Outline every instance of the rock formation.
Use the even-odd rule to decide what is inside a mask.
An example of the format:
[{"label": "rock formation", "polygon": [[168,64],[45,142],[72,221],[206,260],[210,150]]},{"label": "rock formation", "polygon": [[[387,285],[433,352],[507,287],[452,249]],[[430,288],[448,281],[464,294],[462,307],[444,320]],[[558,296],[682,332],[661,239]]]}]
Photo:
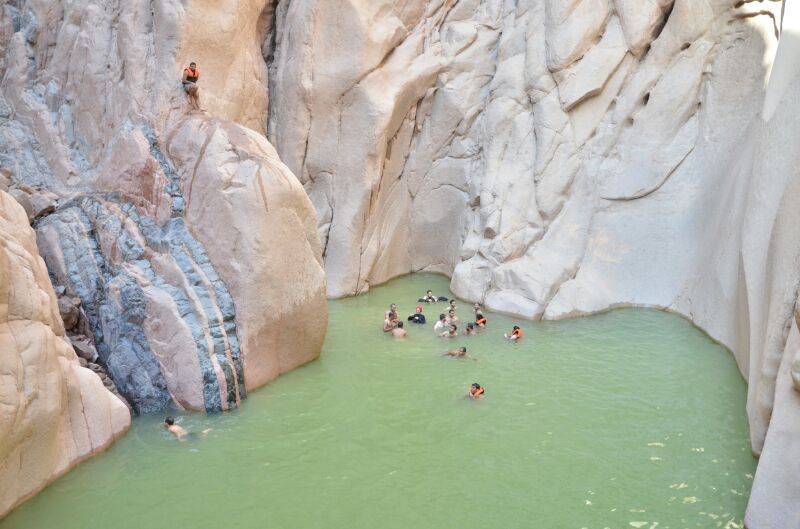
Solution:
[{"label": "rock formation", "polygon": [[[791,372],[798,380],[796,354],[786,342],[800,280],[798,243],[790,236],[795,217],[791,205],[798,165],[792,150],[796,61],[791,21],[800,17],[778,1],[674,0],[407,1],[297,0],[279,3],[271,45],[269,133],[283,160],[302,181],[317,209],[330,297],[353,295],[396,275],[413,271],[438,271],[452,276],[452,288],[460,297],[527,318],[564,318],[626,305],[658,306],[685,314],[732,350],[749,385],[748,407],[754,452],[779,467],[800,448],[781,432],[765,444],[774,421],[790,421],[793,392],[777,397]],[[748,519],[751,528],[790,526],[800,511],[800,484],[763,468],[757,478]],[[758,506],[772,487],[783,487],[767,509]],[[788,51],[773,62],[779,37]]]},{"label": "rock formation", "polygon": [[[0,13],[0,175],[36,223],[40,247],[55,281],[82,305],[101,361],[133,408],[146,411],[170,405],[204,409],[227,409],[254,387],[318,354],[325,322],[323,260],[329,297],[353,295],[399,274],[423,270],[447,273],[458,296],[528,318],[563,318],[625,305],[657,306],[681,312],[731,349],[749,385],[748,407],[754,451],[762,457],[748,516],[750,529],[786,525],[798,512],[800,485],[784,470],[799,459],[788,421],[797,421],[800,358],[790,332],[800,280],[792,203],[798,164],[793,148],[799,54],[796,7],[771,0],[255,0],[126,2],[12,0]],[[189,112],[178,82],[182,63],[199,63],[202,112]],[[320,313],[320,328],[307,330],[298,314]]]},{"label": "rock formation", "polygon": [[[152,3],[140,0],[112,6],[92,1],[55,3],[32,0],[6,3],[3,10],[0,116],[0,138],[5,146],[0,163],[12,189],[29,188],[35,197],[47,192],[58,204],[43,211],[23,194],[18,197],[36,225],[39,247],[55,283],[80,302],[87,319],[86,339],[76,338],[79,349],[94,344],[100,365],[137,412],[150,412],[172,407],[201,410],[225,410],[237,405],[246,392],[319,355],[326,325],[325,282],[313,207],[297,180],[281,162],[263,135],[248,130],[265,131],[267,103],[267,69],[260,49],[273,9],[268,1],[193,2],[189,9],[180,1]],[[190,58],[200,64],[202,111],[190,113],[180,84],[181,64]],[[316,314],[313,329],[298,314]]]},{"label": "rock formation", "polygon": [[44,264],[37,251],[35,234],[29,226],[26,211],[8,194],[0,190],[0,326],[0,465],[0,516],[35,493],[78,462],[103,450],[130,426],[130,414],[124,403],[107,390],[97,375],[79,364],[79,360],[66,338],[55,295]]}]

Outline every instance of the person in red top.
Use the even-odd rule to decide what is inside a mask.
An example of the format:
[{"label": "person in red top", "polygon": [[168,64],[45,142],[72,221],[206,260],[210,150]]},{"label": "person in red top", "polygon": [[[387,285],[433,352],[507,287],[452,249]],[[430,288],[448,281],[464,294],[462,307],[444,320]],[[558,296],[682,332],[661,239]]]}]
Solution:
[{"label": "person in red top", "polygon": [[195,62],[191,62],[189,66],[183,70],[182,83],[185,91],[193,102],[197,105],[199,96],[197,83],[199,79],[200,73]]},{"label": "person in red top", "polygon": [[509,335],[508,333],[504,334],[505,338],[511,341],[516,341],[522,338],[523,334],[522,331],[519,326],[514,325],[512,331]]}]

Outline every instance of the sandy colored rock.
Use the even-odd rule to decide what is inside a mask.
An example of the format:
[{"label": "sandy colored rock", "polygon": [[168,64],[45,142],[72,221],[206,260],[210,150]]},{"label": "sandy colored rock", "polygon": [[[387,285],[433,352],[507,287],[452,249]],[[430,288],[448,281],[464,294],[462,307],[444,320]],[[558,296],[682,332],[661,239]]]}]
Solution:
[{"label": "sandy colored rock", "polygon": [[105,389],[99,377],[81,367],[75,354],[66,342],[55,296],[43,262],[38,255],[34,232],[29,226],[26,213],[8,194],[0,191],[0,300],[0,351],[0,372],[8,375],[0,378],[0,516],[41,489],[48,483],[82,460],[101,451],[128,428],[131,416],[123,403]]},{"label": "sandy colored rock", "polygon": [[280,374],[318,357],[327,325],[327,311],[324,273],[321,265],[322,248],[317,235],[313,207],[298,181],[280,160],[274,149],[264,137],[246,128],[218,120],[192,117],[183,122],[173,131],[167,151],[176,164],[186,198],[186,219],[192,233],[205,247],[220,276],[230,290],[236,307],[240,344],[244,353],[245,379],[248,389],[259,387]]}]

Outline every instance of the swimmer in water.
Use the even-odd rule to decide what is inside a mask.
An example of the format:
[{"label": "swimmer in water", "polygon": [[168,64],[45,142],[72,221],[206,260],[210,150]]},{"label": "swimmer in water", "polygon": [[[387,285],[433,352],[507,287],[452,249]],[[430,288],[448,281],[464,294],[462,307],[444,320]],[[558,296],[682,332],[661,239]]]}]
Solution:
[{"label": "swimmer in water", "polygon": [[511,333],[505,333],[504,336],[507,340],[512,341],[516,341],[520,340],[523,336],[522,331],[519,326],[514,325]]},{"label": "swimmer in water", "polygon": [[478,363],[478,360],[468,355],[466,347],[462,347],[457,349],[449,351],[443,353],[442,356],[445,356],[453,358],[464,358],[472,360]]},{"label": "swimmer in water", "polygon": [[440,333],[446,329],[448,325],[446,321],[446,317],[445,314],[440,314],[439,319],[439,321],[435,324],[433,329],[435,333]]},{"label": "swimmer in water", "polygon": [[455,311],[457,308],[456,302],[455,299],[451,299],[449,303],[449,310]]},{"label": "swimmer in water", "polygon": [[180,426],[174,423],[174,418],[170,417],[166,417],[164,423],[164,427],[172,434],[178,439],[180,440],[187,436],[188,432]]},{"label": "swimmer in water", "polygon": [[469,397],[478,399],[483,397],[486,391],[477,383],[473,383],[470,388],[468,392]]},{"label": "swimmer in water", "polygon": [[403,327],[403,321],[398,321],[395,328],[391,331],[394,338],[406,338],[408,335],[407,331]]},{"label": "swimmer in water", "polygon": [[476,325],[481,328],[485,328],[487,321],[486,317],[480,312],[476,312],[476,318],[475,325]]},{"label": "swimmer in water", "polygon": [[[173,417],[166,417],[164,423],[164,427],[179,440],[184,440],[192,438],[198,435],[186,431],[185,429],[178,425],[176,425]],[[204,438],[211,430],[210,428],[202,431],[200,435]]]},{"label": "swimmer in water", "polygon": [[466,329],[464,334],[467,336],[475,336],[477,333],[474,324],[470,322],[470,323],[467,324]]},{"label": "swimmer in water", "polygon": [[386,311],[385,316],[388,318],[391,313],[397,313],[397,305],[394,303],[393,302],[390,306],[389,310]]},{"label": "swimmer in water", "polygon": [[389,310],[386,314],[386,318],[384,322],[383,329],[384,332],[392,332],[396,328],[399,321],[398,315],[396,311]]},{"label": "swimmer in water", "polygon": [[476,302],[473,306],[473,311],[475,315],[476,315],[482,311],[480,303]]},{"label": "swimmer in water", "polygon": [[426,294],[424,298],[422,298],[423,301],[429,303],[435,303],[437,302],[437,298],[433,295],[431,290],[427,290]]},{"label": "swimmer in water", "polygon": [[449,326],[449,330],[441,334],[440,336],[446,338],[454,338],[458,336],[457,329],[457,325],[453,324]]},{"label": "swimmer in water", "polygon": [[425,316],[423,312],[422,306],[417,306],[415,313],[411,315],[407,318],[410,322],[418,324],[425,324],[426,320]]},{"label": "swimmer in water", "polygon": [[453,309],[449,309],[447,315],[446,323],[449,324],[454,324],[459,322],[459,318],[455,315],[455,310]]}]

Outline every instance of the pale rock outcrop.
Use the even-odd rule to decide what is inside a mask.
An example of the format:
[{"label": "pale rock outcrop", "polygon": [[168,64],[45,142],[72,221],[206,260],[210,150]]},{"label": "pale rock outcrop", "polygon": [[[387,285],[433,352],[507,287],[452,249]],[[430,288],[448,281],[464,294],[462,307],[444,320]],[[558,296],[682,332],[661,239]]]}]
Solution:
[{"label": "pale rock outcrop", "polygon": [[130,426],[130,414],[125,405],[105,388],[97,375],[79,365],[78,359],[66,339],[55,296],[44,264],[37,252],[35,235],[22,208],[6,192],[0,191],[0,324],[0,457],[0,516],[40,490],[48,483],[82,460],[103,450]]},{"label": "pale rock outcrop", "polygon": [[[143,0],[111,4],[89,0],[56,4],[43,0],[19,0],[2,7],[0,45],[5,52],[0,68],[0,143],[0,164],[12,187],[27,184],[38,193],[20,196],[36,226],[40,248],[55,282],[80,301],[86,323],[73,337],[89,363],[98,361],[136,412],[151,412],[169,407],[221,411],[238,405],[247,391],[319,355],[327,312],[320,289],[324,283],[313,211],[303,190],[277,158],[265,139],[252,151],[253,137],[232,122],[263,132],[267,122],[267,67],[261,46],[272,27],[273,1],[206,0],[151,2]],[[200,67],[200,111],[191,119],[180,81],[182,67],[195,60]],[[212,115],[230,141],[201,148],[205,135],[186,126],[203,120]],[[177,162],[164,149],[170,136],[198,149],[195,154],[176,149]],[[206,163],[232,150],[247,154],[247,159],[228,160],[223,170]],[[185,195],[200,194],[193,181],[203,180],[202,199],[212,206],[199,210]],[[229,186],[230,174],[237,174],[249,187],[235,193]],[[263,214],[264,197],[286,204]],[[36,200],[40,190],[57,194],[52,204]],[[314,312],[316,324],[296,315]],[[251,224],[261,214],[271,226]],[[246,220],[235,218],[242,211],[252,212]]]},{"label": "pale rock outcrop", "polygon": [[244,378],[248,389],[258,387],[281,374],[313,359],[319,354],[327,327],[327,307],[321,245],[317,234],[313,207],[298,181],[280,160],[274,149],[262,135],[229,122],[192,116],[179,124],[171,135],[167,147],[170,156],[178,166],[186,198],[186,221],[190,230],[207,251],[209,259],[217,264],[216,271],[229,290],[237,310],[236,322],[240,344],[245,355]]},{"label": "pale rock outcrop", "polygon": [[[791,238],[793,182],[798,162],[793,154],[794,74],[773,76],[765,92],[782,25],[784,42],[793,38],[789,21],[797,17],[787,3],[784,20],[780,1],[624,0],[405,2],[296,0],[278,5],[271,45],[269,133],[283,160],[302,181],[317,209],[330,297],[355,294],[399,274],[423,270],[451,274],[453,291],[463,298],[527,318],[564,318],[626,305],[662,306],[684,314],[732,349],[749,387],[748,407],[754,452],[781,460],[781,442],[763,444],[776,417],[798,417],[775,409],[775,393],[785,344],[800,275],[794,268],[797,242]],[[798,512],[800,491],[796,481],[779,498],[784,515]],[[750,514],[750,529],[780,526]],[[363,97],[374,79],[381,85],[375,96]],[[774,67],[799,61],[776,58]],[[391,75],[403,70],[431,75]],[[410,84],[408,98],[397,95]]]}]

